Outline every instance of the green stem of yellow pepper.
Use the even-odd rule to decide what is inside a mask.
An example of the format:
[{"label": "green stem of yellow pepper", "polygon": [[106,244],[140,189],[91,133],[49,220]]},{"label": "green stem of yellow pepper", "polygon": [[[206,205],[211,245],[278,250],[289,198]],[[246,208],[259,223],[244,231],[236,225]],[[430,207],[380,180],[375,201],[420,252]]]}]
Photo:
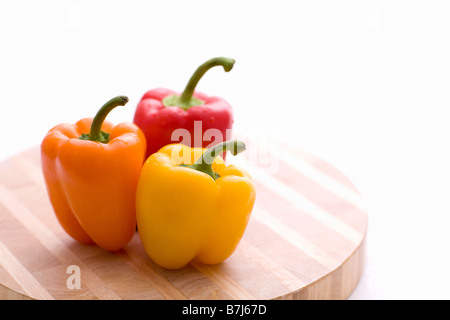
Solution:
[{"label": "green stem of yellow pepper", "polygon": [[204,152],[202,156],[192,165],[181,165],[183,166],[191,168],[205,173],[209,175],[214,179],[218,178],[217,174],[212,170],[212,164],[217,156],[223,152],[230,151],[232,155],[236,155],[242,152],[246,149],[245,143],[239,140],[230,140],[220,143]]}]

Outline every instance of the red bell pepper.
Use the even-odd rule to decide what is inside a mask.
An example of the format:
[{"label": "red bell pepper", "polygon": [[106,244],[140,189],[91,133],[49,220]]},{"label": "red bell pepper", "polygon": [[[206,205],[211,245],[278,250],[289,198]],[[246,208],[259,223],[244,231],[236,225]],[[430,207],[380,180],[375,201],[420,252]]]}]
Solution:
[{"label": "red bell pepper", "polygon": [[[194,91],[200,79],[211,67],[222,66],[227,73],[231,70],[235,61],[229,58],[219,57],[208,60],[197,69],[190,79],[181,95],[172,90],[164,88],[158,88],[150,90],[144,94],[137,106],[134,117],[134,123],[144,132],[147,142],[147,157],[159,150],[163,146],[173,143],[181,143],[193,147],[199,147],[208,148],[231,138],[231,133],[233,121],[233,110],[227,101],[219,97],[207,95],[203,93]],[[178,141],[181,136],[180,131],[174,132],[178,129],[186,129],[190,137],[183,136],[183,141]]]}]

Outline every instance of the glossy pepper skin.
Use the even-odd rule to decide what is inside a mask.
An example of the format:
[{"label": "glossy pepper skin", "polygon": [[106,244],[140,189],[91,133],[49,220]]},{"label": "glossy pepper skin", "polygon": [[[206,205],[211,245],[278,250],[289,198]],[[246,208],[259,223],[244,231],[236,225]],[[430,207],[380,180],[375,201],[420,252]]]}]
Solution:
[{"label": "glossy pepper skin", "polygon": [[94,243],[107,251],[116,251],[123,247],[134,235],[136,226],[135,211],[135,193],[140,171],[145,154],[146,143],[144,135],[134,123],[121,123],[116,126],[104,121],[107,113],[116,106],[126,104],[128,97],[120,96],[112,99],[103,106],[94,118],[85,118],[73,124],[60,124],[51,129],[44,138],[41,145],[41,163],[49,198],[57,218],[63,229],[72,237],[81,243],[90,244]]},{"label": "glossy pepper skin", "polygon": [[[226,72],[231,71],[235,61],[229,58],[219,57],[208,60],[200,66],[192,76],[182,94],[166,88],[158,88],[150,90],[144,94],[137,106],[133,122],[138,125],[145,134],[147,142],[147,157],[166,145],[180,142],[191,147],[205,147],[222,142],[231,134],[233,122],[233,112],[231,106],[225,99],[215,96],[209,96],[203,93],[194,91],[197,84],[206,71],[215,66],[222,66]],[[172,137],[173,132],[178,129],[186,129],[190,134],[190,138],[182,139],[176,135]],[[201,125],[201,137],[195,135],[195,122]],[[209,135],[213,133],[210,129],[218,130],[220,136],[214,135],[211,142]]]},{"label": "glossy pepper skin", "polygon": [[[217,264],[228,258],[234,251],[243,235],[250,217],[256,195],[254,186],[250,177],[244,170],[231,165],[227,166],[218,154],[227,149],[216,149],[214,162],[206,170],[184,166],[202,158],[208,151],[202,148],[190,148],[181,144],[172,144],[164,147],[149,157],[144,164],[139,181],[136,197],[138,231],[145,250],[154,262],[167,269],[179,269],[194,259],[204,264]],[[215,175],[215,180],[210,174]]]}]

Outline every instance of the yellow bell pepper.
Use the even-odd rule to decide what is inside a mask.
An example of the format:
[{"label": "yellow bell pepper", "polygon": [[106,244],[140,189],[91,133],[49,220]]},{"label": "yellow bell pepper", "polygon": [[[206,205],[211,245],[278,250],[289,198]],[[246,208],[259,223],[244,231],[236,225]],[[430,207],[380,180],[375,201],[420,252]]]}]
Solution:
[{"label": "yellow bell pepper", "polygon": [[230,140],[208,149],[193,148],[180,144],[171,144],[162,148],[147,159],[143,166],[138,184],[136,198],[136,214],[139,236],[146,252],[155,263],[167,269],[178,269],[195,260],[205,264],[217,264],[228,258],[236,249],[244,233],[252,211],[256,195],[254,185],[249,175],[243,170],[233,165],[226,165],[219,154],[229,151],[234,155],[245,150],[245,143],[235,140]]}]

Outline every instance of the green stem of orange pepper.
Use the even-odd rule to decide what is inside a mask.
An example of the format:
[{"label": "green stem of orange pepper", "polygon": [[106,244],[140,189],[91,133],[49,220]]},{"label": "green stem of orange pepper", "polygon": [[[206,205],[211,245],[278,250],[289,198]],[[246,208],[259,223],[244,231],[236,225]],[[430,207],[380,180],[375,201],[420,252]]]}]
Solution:
[{"label": "green stem of orange pepper", "polygon": [[118,96],[113,98],[104,104],[99,110],[94,118],[90,129],[90,133],[83,133],[78,139],[84,140],[97,141],[103,143],[108,143],[110,134],[105,132],[101,130],[102,125],[106,117],[112,109],[118,106],[123,106],[129,101],[127,96]]}]

